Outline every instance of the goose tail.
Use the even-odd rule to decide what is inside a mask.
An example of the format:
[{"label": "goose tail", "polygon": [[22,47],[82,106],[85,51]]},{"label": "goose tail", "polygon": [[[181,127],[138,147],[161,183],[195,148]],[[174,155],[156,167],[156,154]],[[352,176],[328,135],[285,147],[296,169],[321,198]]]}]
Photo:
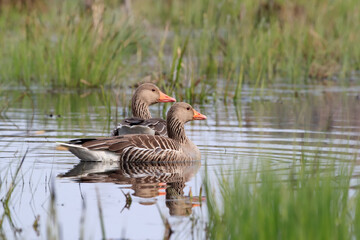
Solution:
[{"label": "goose tail", "polygon": [[99,150],[91,150],[87,148],[77,144],[65,143],[57,143],[60,147],[64,148],[69,151],[77,157],[82,161],[91,162],[106,162],[119,161],[119,156],[114,153],[109,151]]}]

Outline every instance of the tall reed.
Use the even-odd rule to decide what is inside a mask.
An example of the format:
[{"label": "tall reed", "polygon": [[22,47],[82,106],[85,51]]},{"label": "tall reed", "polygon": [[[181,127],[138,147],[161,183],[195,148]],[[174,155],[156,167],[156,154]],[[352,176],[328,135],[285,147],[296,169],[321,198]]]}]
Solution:
[{"label": "tall reed", "polygon": [[283,174],[276,173],[268,166],[263,166],[257,170],[246,173],[240,173],[231,178],[227,177],[219,178],[221,188],[215,195],[211,184],[207,183],[207,192],[209,219],[209,234],[211,239],[342,239],[353,239],[359,237],[357,227],[359,223],[359,206],[360,196],[357,191],[350,190],[350,182],[352,170],[346,167],[340,169],[333,166],[326,170],[303,167],[299,169],[292,168]]},{"label": "tall reed", "polygon": [[328,84],[329,79],[334,84],[342,85],[351,83],[350,79],[360,68],[360,24],[360,7],[357,0],[321,0],[307,1],[303,0],[287,1],[281,0],[243,1],[229,0],[173,1],[163,0],[133,1],[131,5],[113,1],[104,1],[105,6],[97,15],[91,14],[92,8],[85,10],[79,2],[50,0],[46,7],[26,12],[13,8],[2,9],[0,16],[0,27],[4,33],[0,35],[0,44],[5,47],[0,49],[0,82],[6,82],[13,85],[63,87],[80,87],[85,88],[119,84],[140,79],[147,75],[153,76],[155,80],[170,88],[174,87],[177,97],[190,101],[205,101],[209,96],[216,97],[220,94],[227,98],[240,96],[233,89],[240,89],[245,84],[263,88],[275,83],[300,84]]},{"label": "tall reed", "polygon": [[[208,95],[216,88],[224,91],[223,83],[226,82],[225,90],[234,89],[239,79],[243,79],[242,84],[249,84],[259,87],[264,87],[277,82],[295,84],[323,83],[325,79],[331,79],[335,76],[335,83],[348,84],[347,78],[360,67],[359,45],[357,43],[360,39],[359,23],[360,18],[359,7],[356,0],[343,1],[337,0],[333,1],[325,0],[308,1],[298,0],[292,2],[279,0],[269,1],[252,1],[248,0],[240,1],[230,0],[222,1],[210,0],[194,1],[187,0],[183,1],[149,1],[139,4],[133,4],[135,13],[150,21],[151,27],[161,31],[162,28],[168,30],[167,39],[173,52],[188,38],[187,52],[183,58],[182,77],[183,82],[195,82],[200,81],[200,89]],[[171,73],[172,64],[162,63],[161,69]],[[162,43],[160,48],[166,50]],[[193,86],[187,83],[186,87]],[[150,4],[152,10],[148,11]]]},{"label": "tall reed", "polygon": [[[142,34],[138,28],[130,25],[125,17],[115,14],[109,10],[103,14],[103,29],[100,34],[93,24],[92,16],[81,12],[79,7],[70,1],[59,2],[55,1],[55,7],[51,7],[45,12],[37,11],[25,14],[19,14],[15,9],[11,9],[0,15],[0,22],[5,34],[0,39],[0,44],[8,47],[0,49],[3,59],[0,63],[1,75],[0,80],[16,85],[18,82],[26,86],[39,85],[57,87],[94,87],[118,81],[121,76],[126,76],[132,66],[128,64],[141,48],[144,41],[140,41]],[[5,21],[6,17],[11,21]]]}]

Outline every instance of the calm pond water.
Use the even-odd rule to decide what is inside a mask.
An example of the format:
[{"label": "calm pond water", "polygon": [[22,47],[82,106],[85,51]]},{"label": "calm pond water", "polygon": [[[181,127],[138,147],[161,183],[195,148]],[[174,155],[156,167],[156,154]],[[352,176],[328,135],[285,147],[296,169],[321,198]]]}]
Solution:
[{"label": "calm pond water", "polygon": [[[7,89],[1,96],[2,107],[7,107],[1,114],[0,125],[0,162],[1,196],[3,200],[20,159],[29,149],[21,169],[9,205],[12,224],[7,217],[2,226],[7,238],[46,239],[47,224],[52,217],[57,221],[62,239],[77,239],[83,235],[86,239],[98,239],[102,237],[99,209],[100,204],[107,238],[146,239],[162,239],[166,231],[162,216],[168,220],[173,231],[171,239],[202,239],[206,237],[206,197],[202,188],[206,168],[216,195],[218,187],[217,178],[221,173],[230,175],[237,171],[249,169],[252,165],[266,161],[277,171],[299,164],[301,157],[307,159],[307,164],[313,164],[313,159],[319,159],[322,166],[334,161],[338,164],[355,160],[359,162],[360,144],[360,87],[353,86],[346,88],[314,86],[297,91],[288,86],[276,86],[276,88],[257,90],[245,88],[238,102],[218,100],[194,107],[209,118],[205,121],[195,121],[186,126],[188,137],[198,145],[202,154],[202,162],[174,164],[81,163],[69,152],[56,149],[56,143],[79,137],[108,135],[117,120],[129,115],[128,100],[132,90],[115,97],[112,91],[57,91],[35,90],[31,91]],[[151,106],[153,116],[160,116],[170,105]],[[55,192],[55,202],[56,216],[50,211],[51,191]],[[32,225],[39,215],[39,224],[37,228]],[[49,225],[55,233],[54,225]],[[1,216],[5,209],[0,208]]]}]

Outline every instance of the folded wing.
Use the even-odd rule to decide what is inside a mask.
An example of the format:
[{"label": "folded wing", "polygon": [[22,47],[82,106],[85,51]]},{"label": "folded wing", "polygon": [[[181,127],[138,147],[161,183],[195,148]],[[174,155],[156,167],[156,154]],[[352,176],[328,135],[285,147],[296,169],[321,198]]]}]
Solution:
[{"label": "folded wing", "polygon": [[112,136],[116,136],[130,134],[145,134],[156,135],[165,136],[167,135],[166,122],[166,121],[160,118],[153,118],[145,120],[140,118],[132,117],[134,118],[128,118],[122,121],[112,132]]},{"label": "folded wing", "polygon": [[90,150],[104,150],[112,152],[120,156],[120,160],[131,162],[135,162],[139,161],[143,162],[162,161],[183,161],[184,154],[180,145],[180,144],[173,140],[172,139],[160,136],[148,135],[124,135],[122,136],[106,138],[86,140],[78,139],[77,143]]}]

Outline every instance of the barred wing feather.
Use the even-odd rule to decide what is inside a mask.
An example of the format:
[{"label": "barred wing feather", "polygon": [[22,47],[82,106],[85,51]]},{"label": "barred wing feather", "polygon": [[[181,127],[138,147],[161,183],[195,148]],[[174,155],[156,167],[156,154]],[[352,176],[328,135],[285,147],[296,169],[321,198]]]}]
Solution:
[{"label": "barred wing feather", "polygon": [[[160,136],[148,135],[124,135],[122,136],[113,137],[109,138],[93,139],[89,141],[83,141],[82,146],[92,150],[105,150],[116,153],[121,156],[121,160],[132,162],[141,161],[151,162],[152,161],[183,161],[182,159],[184,154],[180,144],[172,139]],[[79,142],[80,140],[76,140]]]}]

